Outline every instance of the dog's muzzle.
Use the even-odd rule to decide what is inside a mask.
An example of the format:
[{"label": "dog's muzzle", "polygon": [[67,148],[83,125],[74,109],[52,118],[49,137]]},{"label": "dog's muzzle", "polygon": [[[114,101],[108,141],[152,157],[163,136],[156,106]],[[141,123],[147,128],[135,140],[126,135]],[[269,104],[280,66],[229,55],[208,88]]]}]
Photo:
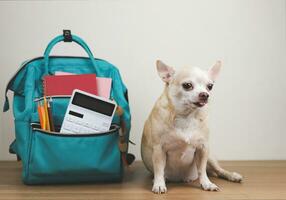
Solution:
[{"label": "dog's muzzle", "polygon": [[195,102],[194,105],[196,105],[198,107],[202,107],[208,103],[209,94],[205,92],[201,92],[199,95],[198,102]]}]

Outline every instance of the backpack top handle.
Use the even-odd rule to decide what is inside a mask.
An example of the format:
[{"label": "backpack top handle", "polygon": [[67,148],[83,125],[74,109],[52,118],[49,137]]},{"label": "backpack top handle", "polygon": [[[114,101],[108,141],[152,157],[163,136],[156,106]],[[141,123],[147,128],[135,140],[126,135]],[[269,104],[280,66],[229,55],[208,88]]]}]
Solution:
[{"label": "backpack top handle", "polygon": [[45,50],[44,54],[44,58],[45,74],[46,75],[51,73],[49,66],[49,56],[52,49],[56,44],[63,41],[68,42],[74,42],[81,46],[86,52],[88,55],[93,66],[95,70],[95,73],[97,73],[97,66],[93,55],[90,49],[86,43],[79,37],[75,35],[70,34],[70,31],[64,30],[64,34],[56,37],[50,42]]}]

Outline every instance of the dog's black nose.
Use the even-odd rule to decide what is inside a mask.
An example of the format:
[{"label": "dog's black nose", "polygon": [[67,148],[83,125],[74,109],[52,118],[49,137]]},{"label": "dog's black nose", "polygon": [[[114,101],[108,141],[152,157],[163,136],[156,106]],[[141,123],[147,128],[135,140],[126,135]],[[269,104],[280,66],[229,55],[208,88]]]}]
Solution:
[{"label": "dog's black nose", "polygon": [[209,95],[209,94],[205,92],[201,92],[199,95],[200,100],[206,101],[208,99]]}]

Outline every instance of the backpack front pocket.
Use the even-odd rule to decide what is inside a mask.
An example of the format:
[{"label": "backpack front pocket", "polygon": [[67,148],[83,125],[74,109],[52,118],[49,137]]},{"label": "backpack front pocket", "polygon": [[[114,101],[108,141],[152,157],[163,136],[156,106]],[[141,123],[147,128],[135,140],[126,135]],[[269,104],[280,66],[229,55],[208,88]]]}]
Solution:
[{"label": "backpack front pocket", "polygon": [[80,134],[61,134],[54,132],[49,132],[39,129],[37,124],[32,125],[32,142],[28,169],[29,173],[27,179],[24,181],[28,184],[63,183],[107,181],[120,181],[122,176],[122,170],[121,155],[118,146],[118,135],[119,127],[116,125],[112,125],[110,131],[102,133]]},{"label": "backpack front pocket", "polygon": [[[53,122],[55,125],[56,126],[61,126],[63,122],[66,112],[71,96],[67,95],[59,95],[57,96],[47,96],[47,100],[48,99],[52,100],[50,101],[52,113]],[[43,100],[43,97],[38,98],[34,99],[34,112],[32,116],[32,122],[35,123],[39,123],[39,115],[37,109],[38,103]],[[116,112],[113,117],[112,123],[115,124],[119,124],[120,122],[120,118]]]}]

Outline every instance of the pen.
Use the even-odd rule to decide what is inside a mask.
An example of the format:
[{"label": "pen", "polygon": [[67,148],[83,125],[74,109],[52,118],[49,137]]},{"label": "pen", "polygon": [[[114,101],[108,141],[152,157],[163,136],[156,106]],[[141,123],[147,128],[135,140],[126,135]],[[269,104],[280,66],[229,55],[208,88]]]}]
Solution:
[{"label": "pen", "polygon": [[53,119],[52,112],[52,108],[50,104],[51,98],[47,101],[47,107],[49,120],[50,128],[51,131],[55,131],[55,129]]}]

